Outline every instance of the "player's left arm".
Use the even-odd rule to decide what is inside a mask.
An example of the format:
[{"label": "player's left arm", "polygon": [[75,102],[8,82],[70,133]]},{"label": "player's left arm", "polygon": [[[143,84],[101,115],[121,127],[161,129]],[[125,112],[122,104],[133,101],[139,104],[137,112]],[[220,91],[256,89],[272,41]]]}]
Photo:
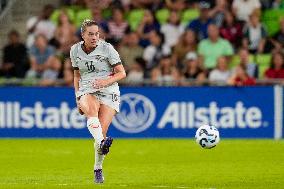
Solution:
[{"label": "player's left arm", "polygon": [[120,63],[116,64],[113,68],[113,75],[110,76],[106,79],[99,79],[95,80],[93,84],[94,88],[100,88],[108,86],[114,83],[115,82],[116,82],[125,78],[126,77],[126,73],[124,68],[122,64]]},{"label": "player's left arm", "polygon": [[121,63],[116,64],[113,68],[113,72],[114,74],[108,78],[108,79],[110,83],[111,84],[120,80],[124,79],[126,77],[126,73],[124,67]]}]

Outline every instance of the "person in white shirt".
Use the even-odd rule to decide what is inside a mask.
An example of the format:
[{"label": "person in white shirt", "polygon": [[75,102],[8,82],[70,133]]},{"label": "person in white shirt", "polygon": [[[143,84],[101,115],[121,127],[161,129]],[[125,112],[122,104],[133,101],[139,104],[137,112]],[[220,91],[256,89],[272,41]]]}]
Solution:
[{"label": "person in white shirt", "polygon": [[232,6],[233,12],[235,15],[237,19],[237,20],[247,22],[249,20],[249,16],[256,10],[260,10],[261,6],[261,4],[259,0],[234,0]]},{"label": "person in white shirt", "polygon": [[150,45],[146,47],[143,53],[143,59],[147,61],[146,68],[147,70],[151,69],[157,65],[161,57],[166,56],[164,55],[169,55],[171,51],[171,49],[164,45],[164,36],[160,33],[159,33],[154,30],[149,33],[149,35]]},{"label": "person in white shirt", "polygon": [[177,42],[179,38],[184,31],[185,27],[184,25],[180,23],[180,19],[178,13],[175,11],[171,11],[169,18],[167,23],[161,26],[160,32],[165,35],[165,40],[164,45],[165,45],[170,48],[172,48]]},{"label": "person in white shirt", "polygon": [[250,19],[249,23],[246,24],[243,29],[243,35],[244,37],[242,43],[243,48],[245,48],[249,49],[250,53],[264,53],[262,52],[267,51],[265,48],[267,34],[266,30],[260,21],[260,18],[257,12],[255,12],[250,15]]},{"label": "person in white shirt", "polygon": [[77,43],[72,46],[70,52],[70,56],[74,73],[74,85],[76,97],[77,107],[80,113],[87,117],[87,127],[94,139],[95,153],[95,162],[94,166],[95,182],[98,183],[104,183],[102,168],[104,157],[108,152],[113,140],[111,137],[106,137],[108,129],[113,118],[118,111],[119,113],[120,97],[119,87],[117,82],[126,77],[125,69],[122,64],[118,53],[112,45],[100,39],[98,24],[92,20],[86,20],[82,23],[81,30],[83,41]]},{"label": "person in white shirt", "polygon": [[54,8],[52,5],[48,4],[43,7],[43,10],[42,10],[40,15],[38,16],[31,17],[27,22],[26,27],[28,31],[28,35],[26,43],[27,47],[31,47],[33,44],[36,36],[40,34],[45,36],[48,40],[51,40],[53,38],[56,28],[55,24],[50,20],[49,19],[51,15],[53,12]]},{"label": "person in white shirt", "polygon": [[214,82],[222,83],[226,83],[229,78],[231,74],[230,70],[228,69],[228,65],[226,57],[222,56],[220,57],[219,57],[217,61],[217,65],[215,69],[212,70],[209,74],[209,81]]}]

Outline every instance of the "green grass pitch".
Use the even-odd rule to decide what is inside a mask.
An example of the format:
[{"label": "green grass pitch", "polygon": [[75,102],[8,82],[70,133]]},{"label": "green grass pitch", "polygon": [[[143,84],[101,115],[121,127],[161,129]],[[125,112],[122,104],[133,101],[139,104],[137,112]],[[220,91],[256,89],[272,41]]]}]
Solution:
[{"label": "green grass pitch", "polygon": [[116,139],[113,144],[110,154],[105,158],[104,167],[105,183],[102,185],[97,185],[93,183],[93,163],[94,159],[93,144],[90,139],[0,139],[0,188],[92,188],[113,189],[117,188],[128,189],[144,188],[161,189],[173,188],[180,189],[186,188],[193,189],[244,189],[248,188],[257,189],[279,189],[284,188],[284,141],[262,140],[222,140],[216,148],[208,150],[202,149],[192,139]]}]

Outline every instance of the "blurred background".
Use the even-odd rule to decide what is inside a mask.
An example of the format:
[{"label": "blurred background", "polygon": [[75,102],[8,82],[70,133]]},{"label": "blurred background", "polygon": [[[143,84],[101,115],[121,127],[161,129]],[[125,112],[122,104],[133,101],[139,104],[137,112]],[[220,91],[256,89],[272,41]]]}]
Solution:
[{"label": "blurred background", "polygon": [[[120,112],[114,118],[108,134],[115,139],[110,152],[104,162],[105,181],[103,188],[190,188],[203,189],[223,188],[238,189],[249,188],[268,189],[283,188],[284,168],[283,114],[284,52],[284,0],[208,0],[204,1],[190,0],[0,0],[0,174],[0,188],[94,188],[93,179],[93,141],[86,127],[86,119],[77,112],[73,84],[73,72],[69,56],[70,46],[81,40],[80,25],[84,19],[94,19],[99,25],[102,39],[112,44],[119,53],[127,73],[127,78],[120,82],[121,98]],[[201,149],[194,139],[197,128],[205,124],[209,124],[217,127],[220,133],[221,141],[215,148],[208,150]]]},{"label": "blurred background", "polygon": [[[284,32],[284,0],[210,0],[204,1],[186,0],[26,0],[0,0],[0,7],[0,87],[0,111],[2,136],[44,136],[45,134],[36,129],[50,127],[50,136],[88,136],[85,131],[80,134],[72,134],[72,129],[65,132],[57,132],[59,128],[73,127],[80,130],[84,125],[80,121],[85,120],[74,111],[73,73],[69,56],[70,46],[81,40],[80,25],[84,19],[94,19],[99,25],[102,39],[112,44],[119,53],[127,72],[127,78],[120,83],[122,87],[122,111],[114,121],[113,135],[127,137],[131,136],[150,137],[162,136],[169,137],[182,137],[193,136],[193,129],[202,124],[212,124],[224,130],[225,136],[232,137],[252,137],[281,138],[282,134],[284,66],[283,58]],[[58,118],[49,118],[53,107],[60,114]]]}]

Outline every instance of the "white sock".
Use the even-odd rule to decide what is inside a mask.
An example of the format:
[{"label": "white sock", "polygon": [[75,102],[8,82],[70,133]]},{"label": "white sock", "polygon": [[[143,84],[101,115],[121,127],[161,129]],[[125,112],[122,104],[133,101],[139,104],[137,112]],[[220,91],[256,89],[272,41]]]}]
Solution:
[{"label": "white sock", "polygon": [[87,126],[89,130],[89,131],[92,135],[98,145],[100,145],[101,141],[104,139],[102,131],[102,128],[99,120],[98,117],[90,117],[87,121]]},{"label": "white sock", "polygon": [[101,169],[102,169],[103,162],[105,155],[101,155],[99,152],[99,145],[96,143],[94,143],[95,153],[95,159],[94,170]]}]

